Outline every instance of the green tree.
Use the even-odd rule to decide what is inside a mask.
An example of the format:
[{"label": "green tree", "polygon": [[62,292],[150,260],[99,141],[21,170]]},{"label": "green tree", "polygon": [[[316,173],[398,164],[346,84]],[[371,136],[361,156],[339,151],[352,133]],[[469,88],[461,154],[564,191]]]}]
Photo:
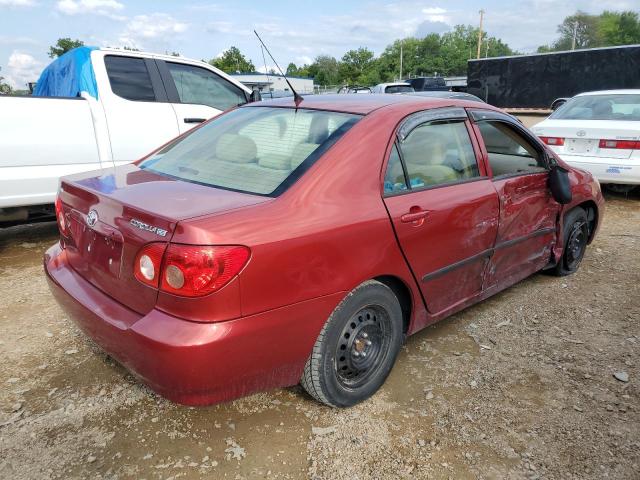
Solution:
[{"label": "green tree", "polygon": [[578,11],[573,15],[566,17],[558,27],[558,31],[560,38],[553,44],[553,49],[557,51],[562,50],[569,50],[572,48],[574,35],[575,34],[575,49],[599,47],[602,43],[598,32],[599,16],[591,15],[581,11]]},{"label": "green tree", "polygon": [[4,77],[0,75],[0,94],[11,94],[13,91],[12,87],[7,83],[4,82]]},{"label": "green tree", "polygon": [[297,72],[296,76],[303,77],[309,77],[310,75],[309,70],[310,66],[306,64],[305,64],[302,66],[297,68]]},{"label": "green tree", "polygon": [[286,73],[286,75],[289,76],[298,76],[298,68],[296,64],[292,62],[287,66]]},{"label": "green tree", "polygon": [[629,11],[618,12],[604,11],[600,17],[598,28],[601,41],[603,46],[609,46],[635,44],[640,43],[640,20],[637,12]]},{"label": "green tree", "polygon": [[224,52],[219,58],[210,59],[208,63],[218,68],[227,73],[236,73],[253,72],[256,70],[254,64],[242,54],[238,48],[234,46],[232,46]]},{"label": "green tree", "polygon": [[538,47],[538,53],[568,50],[572,49],[575,33],[575,49],[633,44],[640,43],[640,22],[639,13],[632,11],[624,11],[620,12],[606,11],[599,15],[592,15],[578,11],[573,15],[566,17],[558,27],[559,38],[550,44]]},{"label": "green tree", "polygon": [[355,83],[362,84],[369,83],[379,77],[378,73],[374,71],[376,64],[374,57],[374,53],[366,47],[360,47],[360,48],[347,51],[343,56],[339,68],[340,76],[342,80],[348,83]]},{"label": "green tree", "polygon": [[308,68],[308,76],[313,77],[316,84],[319,85],[337,85],[340,81],[339,62],[334,57],[327,55],[318,55],[315,60]]},{"label": "green tree", "polygon": [[48,56],[51,58],[56,58],[73,49],[84,45],[84,42],[78,39],[74,40],[68,37],[64,38],[59,38],[54,46],[50,46]]}]

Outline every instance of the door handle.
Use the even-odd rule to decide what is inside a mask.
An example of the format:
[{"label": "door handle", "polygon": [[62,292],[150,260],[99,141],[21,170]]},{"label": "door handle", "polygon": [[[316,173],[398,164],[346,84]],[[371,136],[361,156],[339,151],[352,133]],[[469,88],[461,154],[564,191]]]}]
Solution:
[{"label": "door handle", "polygon": [[184,123],[202,123],[206,121],[206,119],[202,118],[193,118],[189,117],[183,119]]},{"label": "door handle", "polygon": [[409,213],[406,213],[401,216],[401,222],[406,223],[413,223],[417,226],[421,226],[424,220],[428,215],[430,211],[418,209],[419,207],[415,209],[412,207]]}]

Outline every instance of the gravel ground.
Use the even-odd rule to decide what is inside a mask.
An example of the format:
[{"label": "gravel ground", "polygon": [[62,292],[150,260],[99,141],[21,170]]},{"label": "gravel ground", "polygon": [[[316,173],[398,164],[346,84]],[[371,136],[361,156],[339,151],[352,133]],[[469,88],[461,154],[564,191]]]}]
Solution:
[{"label": "gravel ground", "polygon": [[0,230],[0,440],[0,479],[84,478],[133,479],[254,478],[366,479],[371,478],[454,478],[637,479],[640,468],[640,324],[640,197],[609,196],[604,224],[577,274],[563,279],[539,274],[410,338],[385,386],[371,400],[348,410],[334,410],[315,403],[298,387],[259,394],[227,404],[195,409],[171,404],[137,383],[125,370],[91,344],[65,316],[50,297],[42,272],[41,253],[57,239],[54,223]]}]

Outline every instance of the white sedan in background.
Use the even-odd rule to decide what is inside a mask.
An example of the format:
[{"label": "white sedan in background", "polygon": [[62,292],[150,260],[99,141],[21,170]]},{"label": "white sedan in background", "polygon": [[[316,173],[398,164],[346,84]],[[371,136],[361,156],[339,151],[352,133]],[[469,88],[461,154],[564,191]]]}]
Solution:
[{"label": "white sedan in background", "polygon": [[413,87],[408,83],[404,82],[394,82],[390,83],[382,83],[375,86],[371,89],[371,93],[385,93],[389,94],[408,93],[415,91]]},{"label": "white sedan in background", "polygon": [[591,172],[600,183],[606,184],[618,191],[628,191],[640,184],[640,89],[633,90],[616,90],[582,93],[570,99],[542,122],[531,129],[564,160],[571,165]]}]

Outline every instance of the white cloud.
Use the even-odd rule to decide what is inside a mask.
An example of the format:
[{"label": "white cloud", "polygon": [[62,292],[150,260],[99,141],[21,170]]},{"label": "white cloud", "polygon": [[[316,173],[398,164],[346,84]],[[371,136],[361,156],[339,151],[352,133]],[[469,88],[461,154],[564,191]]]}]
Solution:
[{"label": "white cloud", "polygon": [[32,7],[36,5],[36,2],[33,0],[0,0],[0,6],[15,7]]},{"label": "white cloud", "polygon": [[443,14],[447,12],[448,11],[444,9],[439,7],[430,7],[426,8],[423,8],[421,12],[427,15],[434,15]]},{"label": "white cloud", "polygon": [[57,10],[66,15],[93,14],[107,16],[115,19],[122,20],[123,18],[114,14],[124,8],[123,4],[115,0],[59,0],[56,5]]},{"label": "white cloud", "polygon": [[17,51],[13,51],[8,60],[6,71],[3,69],[2,74],[7,82],[14,88],[21,89],[25,89],[27,82],[35,82],[38,78],[43,68],[43,64],[37,60],[31,55]]},{"label": "white cloud", "polygon": [[168,14],[160,13],[154,13],[147,15],[138,15],[129,20],[124,31],[119,37],[119,41],[124,45],[141,49],[150,43],[154,45],[158,43],[162,43],[166,44],[167,40],[186,31],[189,24],[177,20]]}]

